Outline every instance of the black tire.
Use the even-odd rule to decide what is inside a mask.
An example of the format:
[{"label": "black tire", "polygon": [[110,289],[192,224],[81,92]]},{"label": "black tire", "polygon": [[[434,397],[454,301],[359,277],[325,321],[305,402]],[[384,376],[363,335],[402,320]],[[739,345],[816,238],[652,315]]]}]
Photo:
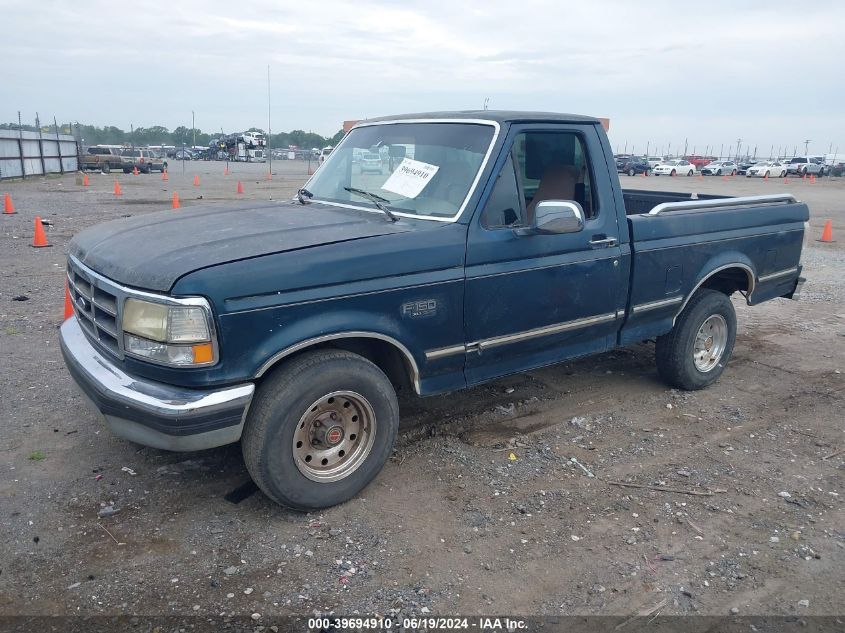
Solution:
[{"label": "black tire", "polygon": [[694,174],[694,170],[689,170],[687,174],[688,177],[692,177]]},{"label": "black tire", "polygon": [[[398,431],[399,411],[395,392],[389,379],[375,364],[356,354],[340,350],[316,350],[298,356],[280,367],[264,379],[258,390],[251,406],[242,436],[242,451],[246,465],[254,481],[268,497],[280,504],[296,510],[307,511],[328,507],[345,502],[355,496],[379,473],[389,457]],[[375,415],[375,432],[371,449],[359,466],[339,481],[319,482],[306,477],[295,462],[293,442],[300,421],[314,403],[336,391],[349,391],[359,394],[369,402]]]},{"label": "black tire", "polygon": [[629,168],[628,173],[628,175],[632,177],[635,176],[636,173],[634,168]]},{"label": "black tire", "polygon": [[718,169],[715,175],[717,176],[721,176],[722,174],[722,173],[721,169]]},{"label": "black tire", "polygon": [[673,169],[671,172],[670,176],[676,176],[676,170]]},{"label": "black tire", "polygon": [[[736,314],[729,297],[721,292],[709,289],[700,289],[691,299],[677,319],[674,328],[668,333],[658,338],[656,346],[656,362],[659,375],[666,382],[672,386],[686,390],[698,390],[707,387],[719,378],[730,358],[735,343],[736,333]],[[696,367],[693,355],[697,334],[706,320],[715,315],[721,315],[726,323],[727,329],[726,343],[717,363],[712,368],[705,372]]]},{"label": "black tire", "polygon": [[109,174],[111,170],[110,166],[108,162],[103,162],[101,165],[101,172],[104,174]]}]

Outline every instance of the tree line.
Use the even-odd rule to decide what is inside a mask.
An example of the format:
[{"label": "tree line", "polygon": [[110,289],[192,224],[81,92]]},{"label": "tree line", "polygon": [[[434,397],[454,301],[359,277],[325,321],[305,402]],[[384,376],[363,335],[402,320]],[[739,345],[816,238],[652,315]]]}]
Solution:
[{"label": "tree line", "polygon": [[[96,127],[92,125],[63,123],[58,125],[60,133],[73,135],[86,146],[105,144],[146,146],[155,145],[191,146],[195,144],[201,146],[207,146],[215,139],[220,137],[221,133],[210,133],[181,126],[171,130],[163,126],[138,127],[129,131],[113,126]],[[301,130],[293,130],[289,132],[273,133],[268,140],[271,148],[284,148],[293,145],[305,148],[322,147],[337,144],[343,136],[343,130],[338,131],[333,137],[324,137],[318,134]],[[18,123],[1,123],[0,129],[19,130]],[[56,130],[54,125],[40,127],[43,133],[55,134]],[[40,129],[30,125],[21,125],[20,130],[36,132]],[[262,129],[253,127],[245,131],[265,133]]]}]

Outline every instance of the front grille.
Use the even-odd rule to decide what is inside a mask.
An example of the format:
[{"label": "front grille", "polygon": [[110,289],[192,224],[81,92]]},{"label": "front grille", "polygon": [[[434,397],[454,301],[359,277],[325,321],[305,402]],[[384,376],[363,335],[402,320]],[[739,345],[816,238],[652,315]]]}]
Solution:
[{"label": "front grille", "polygon": [[106,279],[85,268],[73,259],[69,257],[67,268],[68,284],[74,311],[83,330],[90,341],[100,348],[119,358],[123,358],[123,351],[121,341],[121,313],[123,294],[117,287]]}]

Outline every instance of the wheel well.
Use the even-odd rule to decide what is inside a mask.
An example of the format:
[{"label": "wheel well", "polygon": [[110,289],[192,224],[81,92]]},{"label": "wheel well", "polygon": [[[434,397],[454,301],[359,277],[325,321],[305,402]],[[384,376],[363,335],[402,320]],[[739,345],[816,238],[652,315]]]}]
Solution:
[{"label": "wheel well", "polygon": [[418,392],[416,369],[412,362],[403,351],[389,341],[376,338],[362,336],[338,338],[319,342],[304,347],[279,358],[270,365],[262,368],[261,375],[264,375],[281,364],[304,353],[318,349],[340,349],[357,354],[367,359],[381,369],[391,382],[397,393],[405,392],[409,390]]},{"label": "wheel well", "polygon": [[703,288],[707,288],[719,291],[729,296],[735,292],[739,291],[748,292],[752,289],[750,274],[746,269],[738,267],[731,267],[719,271],[708,278],[698,287]]}]

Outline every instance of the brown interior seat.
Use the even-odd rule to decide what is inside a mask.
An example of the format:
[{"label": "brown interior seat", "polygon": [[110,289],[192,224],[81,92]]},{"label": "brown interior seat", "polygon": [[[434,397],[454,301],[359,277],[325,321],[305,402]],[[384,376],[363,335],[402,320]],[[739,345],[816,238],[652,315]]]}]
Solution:
[{"label": "brown interior seat", "polygon": [[579,180],[579,171],[574,165],[554,164],[548,166],[544,171],[537,190],[527,209],[528,223],[533,222],[536,205],[540,202],[547,200],[563,200],[567,201],[575,199],[576,186]]}]

